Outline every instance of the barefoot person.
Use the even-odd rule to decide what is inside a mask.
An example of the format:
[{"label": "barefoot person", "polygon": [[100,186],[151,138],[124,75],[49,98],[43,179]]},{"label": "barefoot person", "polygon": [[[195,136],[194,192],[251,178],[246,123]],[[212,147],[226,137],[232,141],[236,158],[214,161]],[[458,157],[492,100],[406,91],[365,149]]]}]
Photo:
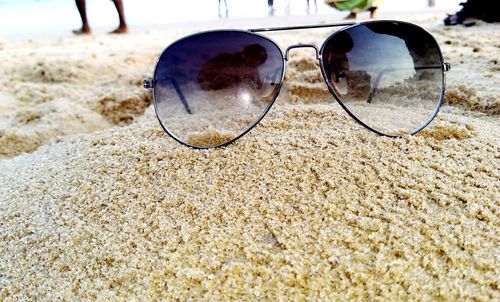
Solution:
[{"label": "barefoot person", "polygon": [[376,11],[382,1],[383,0],[325,0],[325,3],[337,9],[342,10],[350,11],[350,14],[344,19],[356,19],[358,12],[366,11],[370,11],[370,18],[376,18]]},{"label": "barefoot person", "polygon": [[[73,30],[73,33],[77,35],[86,34],[90,34],[91,30],[87,19],[86,8],[86,0],[75,0],[78,10],[82,20],[82,25],[81,29],[77,30]],[[116,9],[118,13],[119,19],[119,26],[114,30],[109,33],[117,34],[124,33],[128,32],[128,28],[125,19],[123,5],[122,0],[113,0]]]},{"label": "barefoot person", "polygon": [[470,26],[475,25],[477,20],[482,20],[488,22],[500,22],[500,2],[498,1],[466,0],[468,1],[461,3],[462,9],[456,13],[447,16],[444,20],[445,25],[453,25],[462,24],[466,26]]}]

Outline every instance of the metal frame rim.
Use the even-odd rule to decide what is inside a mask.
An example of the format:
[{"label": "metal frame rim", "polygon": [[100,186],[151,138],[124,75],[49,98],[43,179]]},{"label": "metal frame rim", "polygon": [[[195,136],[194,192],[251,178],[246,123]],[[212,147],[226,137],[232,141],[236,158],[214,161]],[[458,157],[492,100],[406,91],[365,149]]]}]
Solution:
[{"label": "metal frame rim", "polygon": [[394,138],[400,138],[404,136],[404,134],[400,135],[392,135],[381,132],[367,125],[354,115],[343,103],[340,98],[334,90],[332,85],[327,80],[323,59],[323,51],[329,40],[339,33],[363,25],[377,23],[395,23],[409,25],[418,28],[426,33],[431,38],[437,49],[439,54],[442,78],[441,91],[440,97],[433,112],[427,120],[420,127],[407,134],[413,135],[421,131],[429,125],[437,115],[444,101],[445,89],[446,83],[445,79],[444,62],[441,50],[435,38],[426,30],[420,26],[409,22],[396,20],[371,20],[367,21],[361,22],[340,29],[327,37],[320,48],[319,59],[320,67],[323,78],[330,92],[334,97],[337,102],[354,120],[367,129],[378,134],[377,135]]},{"label": "metal frame rim", "polygon": [[[336,31],[327,37],[322,44],[317,55],[323,79],[327,86],[329,91],[333,96],[339,105],[358,123],[367,129],[381,136],[396,138],[400,138],[404,135],[391,135],[383,133],[367,125],[354,115],[342,102],[330,83],[328,82],[324,66],[323,53],[325,47],[329,40],[339,33],[362,25],[377,23],[395,23],[409,25],[425,32],[430,38],[437,48],[440,60],[442,79],[441,91],[439,99],[433,112],[423,125],[407,134],[413,135],[419,132],[429,125],[439,113],[440,109],[444,102],[446,86],[446,75],[445,64],[440,47],[433,35],[420,26],[409,22],[396,20],[371,20],[362,22],[348,22],[331,24],[284,27],[277,27],[250,29],[245,30],[241,29],[220,29],[203,31],[184,36],[170,43],[161,53],[156,60],[152,81],[152,86],[153,103],[157,119],[161,126],[168,135],[181,144],[194,149],[208,149],[226,146],[234,142],[249,132],[260,123],[260,122],[269,111],[280,94],[284,81],[287,67],[286,57],[281,48],[274,40],[258,32],[320,28],[343,26],[342,28]],[[158,103],[155,92],[156,80],[156,76],[160,60],[168,49],[173,45],[179,42],[194,36],[218,32],[238,32],[259,37],[268,41],[276,47],[281,55],[282,73],[277,92],[269,103],[251,125],[245,130],[227,142],[211,146],[195,146],[185,142],[172,133],[167,128],[162,122],[158,114]]]},{"label": "metal frame rim", "polygon": [[[270,109],[279,95],[283,84],[286,71],[286,63],[283,52],[278,44],[270,38],[263,35],[246,30],[232,29],[223,29],[219,30],[210,30],[194,33],[180,38],[169,44],[161,53],[156,61],[153,76],[153,87],[152,91],[155,114],[161,126],[168,135],[178,142],[188,147],[196,149],[209,149],[221,147],[229,145],[249,132],[260,122]],[[162,122],[159,116],[155,91],[156,81],[156,76],[160,60],[166,51],[175,44],[184,40],[195,36],[220,32],[237,32],[255,36],[262,38],[270,42],[278,49],[282,59],[281,61],[282,67],[282,74],[276,94],[265,108],[260,114],[252,125],[232,139],[223,143],[211,146],[195,146],[183,141],[171,132],[167,128]]]}]

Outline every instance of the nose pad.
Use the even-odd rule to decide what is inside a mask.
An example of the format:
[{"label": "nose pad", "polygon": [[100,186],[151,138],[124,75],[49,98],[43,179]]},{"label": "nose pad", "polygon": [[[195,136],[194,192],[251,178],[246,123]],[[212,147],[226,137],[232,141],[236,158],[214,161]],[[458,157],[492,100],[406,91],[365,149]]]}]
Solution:
[{"label": "nose pad", "polygon": [[285,51],[285,60],[288,61],[289,56],[289,52],[291,49],[300,48],[311,48],[315,49],[316,55],[316,59],[319,60],[319,50],[317,46],[313,44],[296,44],[298,45],[293,45],[288,47]]}]

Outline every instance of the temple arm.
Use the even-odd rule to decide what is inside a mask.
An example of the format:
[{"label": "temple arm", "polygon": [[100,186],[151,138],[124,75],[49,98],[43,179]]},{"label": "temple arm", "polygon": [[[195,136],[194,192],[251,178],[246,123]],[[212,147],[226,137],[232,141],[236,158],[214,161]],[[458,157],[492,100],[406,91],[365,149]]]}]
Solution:
[{"label": "temple arm", "polygon": [[[192,114],[192,112],[188,103],[181,89],[175,80],[174,78],[169,77],[165,79],[165,80],[169,81],[174,88],[185,109],[188,114]],[[148,80],[144,80],[143,83],[143,87],[149,89],[153,88],[154,87],[152,78]]]},{"label": "temple arm", "polygon": [[291,26],[281,27],[274,27],[260,28],[248,29],[248,31],[253,32],[260,32],[281,31],[291,30],[310,29],[320,28],[335,27],[340,27],[354,25],[358,23],[354,22],[343,22],[341,23],[332,23],[326,24],[308,25]]},{"label": "temple arm", "polygon": [[[386,73],[399,70],[403,70],[403,68],[399,68],[389,67],[390,68],[385,68],[380,71],[377,76],[374,82],[367,101],[369,103],[371,103],[380,83],[380,82],[382,78]],[[444,67],[441,65],[425,65],[421,66],[415,66],[414,68],[415,70],[432,69],[441,69]]]},{"label": "temple arm", "polygon": [[168,78],[170,81],[182,103],[187,113],[192,114],[192,112],[190,108],[182,91],[176,81],[172,78]]}]

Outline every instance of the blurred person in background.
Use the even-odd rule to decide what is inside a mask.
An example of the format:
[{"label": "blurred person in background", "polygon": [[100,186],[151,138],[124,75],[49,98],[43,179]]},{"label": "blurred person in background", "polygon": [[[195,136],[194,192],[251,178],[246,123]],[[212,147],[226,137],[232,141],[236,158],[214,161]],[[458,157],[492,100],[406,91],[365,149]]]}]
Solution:
[{"label": "blurred person in background", "polygon": [[[308,16],[310,13],[310,1],[308,0],[306,0],[307,5],[306,12]],[[314,0],[314,5],[315,9],[314,14],[317,14],[318,9],[317,4],[317,2],[318,1]]]},{"label": "blurred person in background", "polygon": [[268,2],[269,14],[269,16],[273,16],[275,11],[274,6],[274,2],[275,1],[271,0],[266,1]]},{"label": "blurred person in background", "polygon": [[[87,19],[86,8],[86,0],[75,0],[82,22],[82,27],[78,30],[73,30],[73,33],[77,35],[90,34],[91,30]],[[118,14],[119,18],[119,26],[114,30],[109,33],[113,34],[120,34],[128,32],[128,28],[125,19],[123,5],[122,0],[112,0],[114,4]]]},{"label": "blurred person in background", "polygon": [[356,19],[357,13],[365,11],[370,11],[370,18],[376,18],[376,11],[381,4],[382,0],[325,0],[325,3],[337,9],[346,11],[350,11],[350,14],[344,19]]},{"label": "blurred person in background", "polygon": [[228,18],[228,11],[227,0],[219,0],[218,3],[218,14],[219,18],[223,18],[223,15],[221,13],[221,1],[224,1],[225,11],[225,18]]},{"label": "blurred person in background", "polygon": [[474,25],[476,20],[480,20],[488,22],[500,22],[500,0],[467,0],[466,2],[460,3],[462,9],[456,13],[448,16],[444,19],[444,25],[453,25],[462,24],[466,26],[470,26]]}]

